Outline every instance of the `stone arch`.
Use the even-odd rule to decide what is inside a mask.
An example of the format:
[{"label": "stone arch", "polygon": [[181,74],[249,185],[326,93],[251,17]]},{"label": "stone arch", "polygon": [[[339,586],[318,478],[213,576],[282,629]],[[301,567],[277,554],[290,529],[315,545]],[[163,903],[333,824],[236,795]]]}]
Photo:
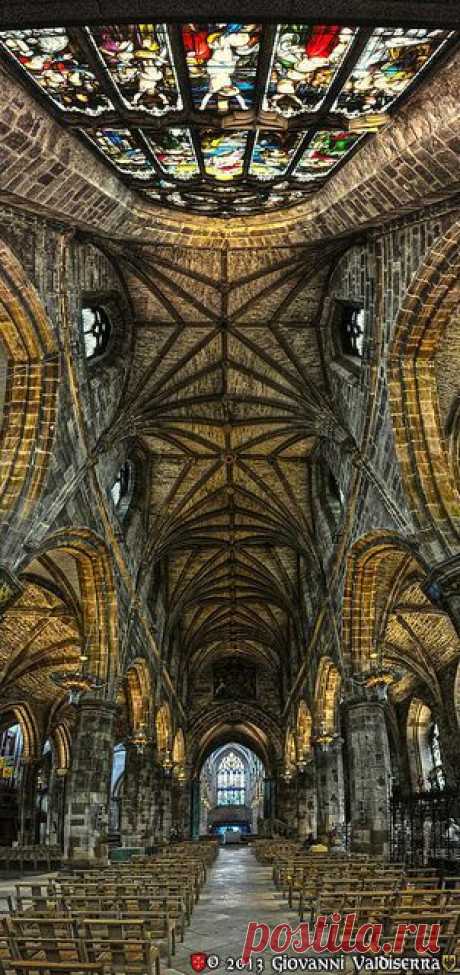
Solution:
[{"label": "stone arch", "polygon": [[31,706],[25,702],[19,701],[9,703],[0,708],[0,725],[4,725],[4,719],[10,725],[14,723],[20,726],[23,738],[23,755],[24,759],[38,759],[41,753],[41,732],[38,719]]},{"label": "stone arch", "polygon": [[315,734],[320,735],[333,735],[339,731],[339,709],[342,678],[337,667],[329,657],[322,657],[318,669],[315,687]]},{"label": "stone arch", "polygon": [[104,682],[104,696],[109,697],[114,687],[119,671],[118,640],[118,608],[114,577],[110,556],[102,539],[89,529],[85,528],[62,529],[50,536],[35,554],[35,558],[45,553],[62,552],[73,557],[77,568],[81,597],[81,608],[83,637],[85,654],[88,658],[88,671]]},{"label": "stone arch", "polygon": [[48,736],[54,745],[55,753],[55,759],[56,769],[61,772],[68,772],[71,762],[71,739],[68,726],[64,722],[60,722]]},{"label": "stone arch", "polygon": [[365,671],[374,665],[378,656],[380,642],[383,638],[389,605],[402,576],[410,569],[423,580],[424,568],[407,544],[398,536],[386,531],[368,533],[356,541],[348,555],[343,602],[343,649],[344,661],[353,673]]},{"label": "stone arch", "polygon": [[458,549],[460,529],[460,493],[453,479],[447,444],[442,428],[434,363],[434,356],[449,321],[460,302],[460,260],[459,256],[460,224],[457,220],[431,249],[408,288],[397,319],[388,359],[389,399],[398,458],[409,507],[420,530],[435,533],[436,541],[432,553],[439,558]]},{"label": "stone arch", "polygon": [[182,728],[179,728],[175,734],[172,753],[172,758],[175,765],[183,767],[185,763],[185,740]]},{"label": "stone arch", "polygon": [[156,726],[156,730],[157,748],[159,753],[164,754],[171,748],[172,730],[172,726],[170,706],[166,701],[160,707],[157,712],[155,724]]},{"label": "stone arch", "polygon": [[3,417],[0,427],[0,518],[16,513],[20,518],[27,516],[40,495],[47,472],[55,429],[59,368],[58,347],[50,324],[34,287],[27,277],[21,265],[5,242],[0,241],[0,329],[6,365],[6,378]]},{"label": "stone arch", "polygon": [[311,753],[312,749],[312,718],[310,710],[303,698],[299,704],[297,714],[296,728],[297,750],[299,758],[303,759]]},{"label": "stone arch", "polygon": [[133,730],[143,724],[148,728],[151,723],[151,703],[153,698],[151,676],[147,662],[143,659],[139,658],[130,665],[126,674],[126,686],[129,717],[132,729]]},{"label": "stone arch", "polygon": [[456,715],[457,723],[460,729],[460,660],[456,669],[454,681],[454,710]]},{"label": "stone arch", "polygon": [[408,710],[407,719],[407,743],[409,766],[413,789],[418,790],[428,789],[430,785],[430,774],[434,767],[430,743],[430,736],[435,720],[431,707],[419,697],[413,697]]},{"label": "stone arch", "polygon": [[293,731],[289,728],[286,733],[285,746],[285,763],[286,769],[291,769],[295,767],[297,759],[297,750],[296,737]]}]

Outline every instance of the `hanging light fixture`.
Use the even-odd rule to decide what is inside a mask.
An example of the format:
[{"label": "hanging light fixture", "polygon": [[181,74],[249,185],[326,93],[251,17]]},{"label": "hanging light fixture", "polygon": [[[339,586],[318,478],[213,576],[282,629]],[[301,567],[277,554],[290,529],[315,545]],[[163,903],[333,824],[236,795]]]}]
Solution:
[{"label": "hanging light fixture", "polygon": [[174,764],[171,758],[171,754],[169,749],[166,749],[164,756],[162,760],[162,765],[164,774],[168,779],[172,775]]},{"label": "hanging light fixture", "polygon": [[327,751],[333,743],[337,740],[339,736],[337,732],[332,732],[328,730],[324,721],[323,720],[321,727],[320,733],[313,739],[314,743],[323,751]]},{"label": "hanging light fixture", "polygon": [[96,676],[85,671],[85,664],[88,659],[87,655],[81,655],[79,659],[80,663],[79,669],[75,671],[58,672],[51,675],[51,678],[56,685],[68,692],[69,699],[69,703],[75,706],[79,704],[81,697],[88,692],[102,689],[106,685]]},{"label": "hanging light fixture", "polygon": [[145,722],[140,722],[138,726],[128,740],[130,744],[134,745],[137,751],[141,755],[144,753],[145,749],[151,740],[146,733],[145,726]]}]

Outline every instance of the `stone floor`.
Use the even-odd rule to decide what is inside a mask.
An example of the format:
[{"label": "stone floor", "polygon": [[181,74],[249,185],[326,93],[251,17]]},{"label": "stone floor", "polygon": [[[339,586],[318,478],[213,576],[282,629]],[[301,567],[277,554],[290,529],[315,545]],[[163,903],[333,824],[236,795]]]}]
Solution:
[{"label": "stone floor", "polygon": [[[287,901],[282,898],[273,885],[271,867],[260,865],[249,848],[227,848],[223,847],[213,867],[209,870],[207,883],[193,912],[190,926],[186,931],[185,942],[178,945],[173,961],[174,968],[169,970],[169,975],[176,971],[191,975],[190,953],[198,951],[218,955],[221,961],[216,975],[226,975],[225,961],[228,957],[241,958],[247,925],[251,921],[265,922],[271,926],[283,922],[291,923],[294,928],[298,923],[298,914],[288,908]],[[269,963],[265,969],[269,972]]]}]

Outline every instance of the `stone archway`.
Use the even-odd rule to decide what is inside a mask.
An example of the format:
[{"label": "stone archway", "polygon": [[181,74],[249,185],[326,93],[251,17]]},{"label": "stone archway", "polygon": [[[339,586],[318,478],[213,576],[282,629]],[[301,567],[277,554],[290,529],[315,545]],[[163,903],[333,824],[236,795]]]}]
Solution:
[{"label": "stone archway", "polygon": [[46,476],[55,429],[59,368],[58,347],[50,324],[34,287],[26,275],[21,265],[5,242],[0,241],[0,327],[6,371],[3,419],[0,423],[0,518],[23,518],[29,515],[42,490]]}]

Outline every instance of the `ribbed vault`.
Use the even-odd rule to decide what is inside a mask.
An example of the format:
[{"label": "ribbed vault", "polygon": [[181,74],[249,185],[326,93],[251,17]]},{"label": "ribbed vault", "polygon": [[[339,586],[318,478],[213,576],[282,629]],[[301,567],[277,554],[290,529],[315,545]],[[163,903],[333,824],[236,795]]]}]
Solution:
[{"label": "ribbed vault", "polygon": [[129,388],[113,423],[99,445],[101,450],[134,434],[151,453],[151,478],[148,540],[143,556],[143,579],[152,576],[151,605],[157,619],[157,635],[166,659],[179,638],[181,660],[197,667],[231,650],[278,667],[291,646],[299,653],[309,620],[299,579],[306,574],[322,575],[311,515],[312,474],[321,438],[345,441],[350,433],[335,415],[322,363],[319,321],[331,266],[352,242],[340,240],[320,251],[288,249],[257,255],[248,270],[247,258],[239,252],[208,252],[208,260],[191,252],[138,246],[128,253],[113,246],[106,249],[124,270],[134,308],[135,348]]}]

